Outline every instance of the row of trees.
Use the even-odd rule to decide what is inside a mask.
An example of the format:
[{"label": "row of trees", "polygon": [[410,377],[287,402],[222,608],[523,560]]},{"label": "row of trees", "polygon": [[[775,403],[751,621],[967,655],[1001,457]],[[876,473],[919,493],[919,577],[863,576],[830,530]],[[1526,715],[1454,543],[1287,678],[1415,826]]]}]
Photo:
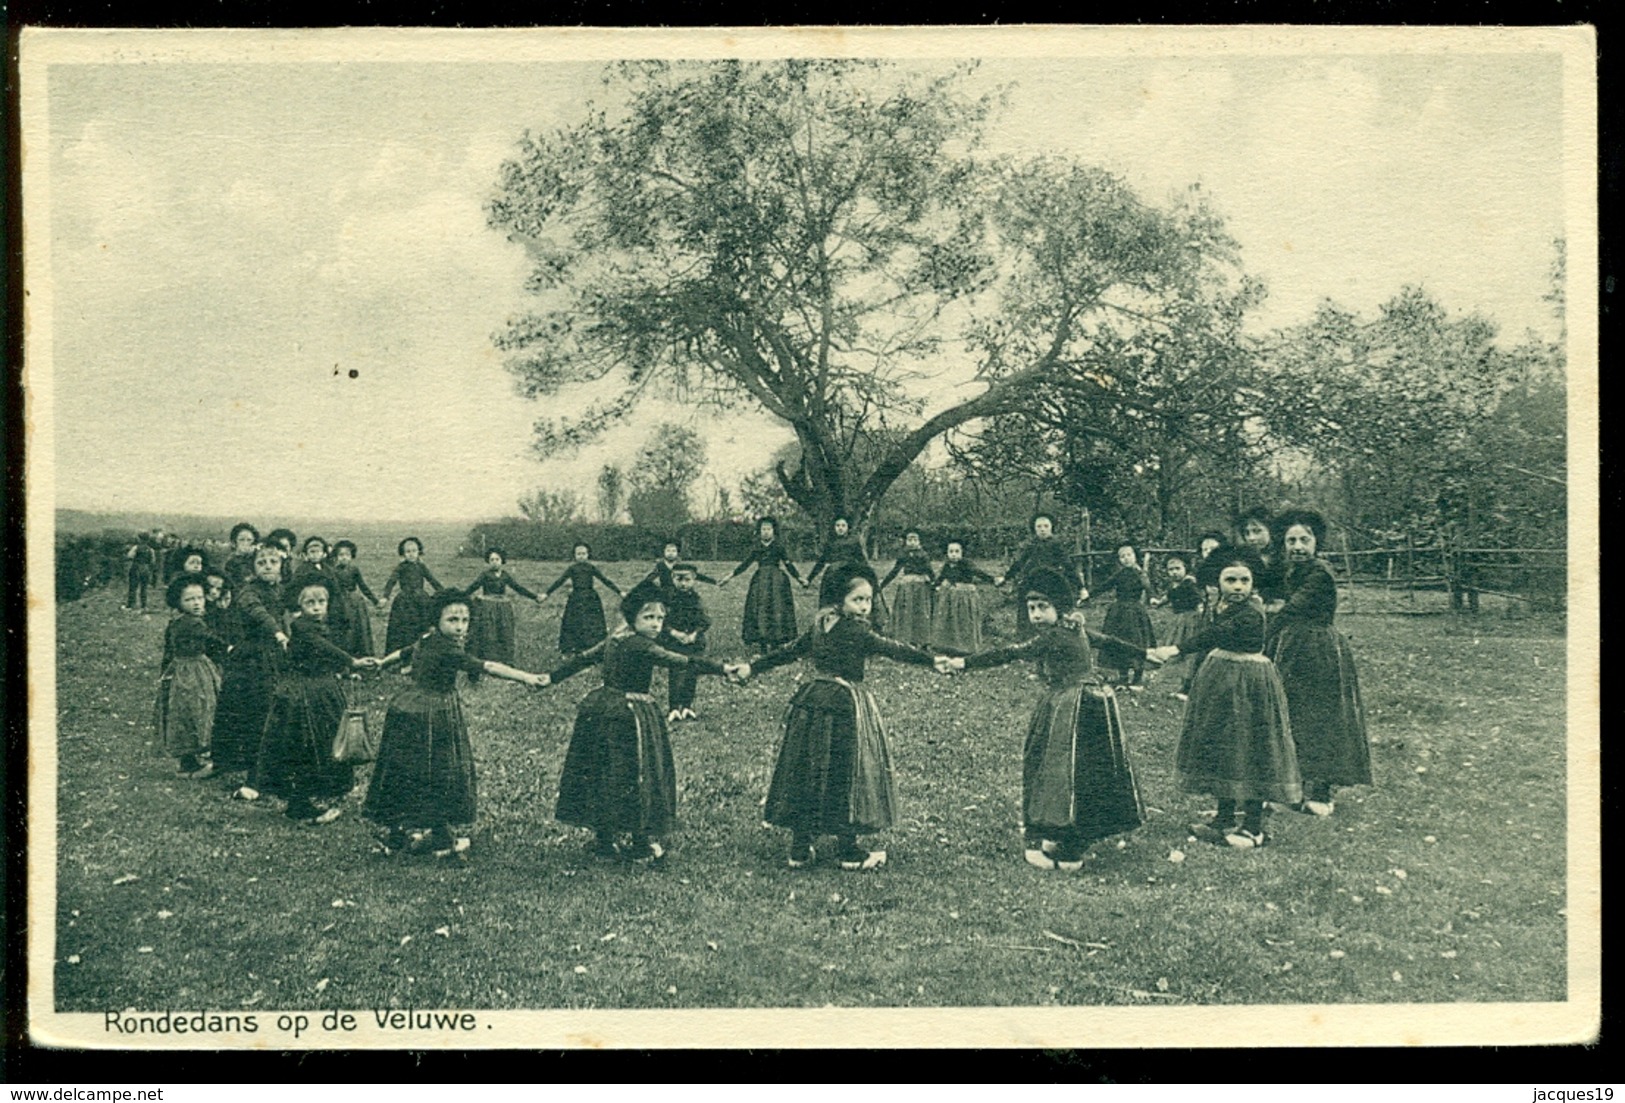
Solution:
[{"label": "row of trees", "polygon": [[[927,72],[862,61],[791,60],[778,62],[625,63],[605,75],[614,109],[592,108],[578,125],[522,138],[488,210],[490,224],[529,252],[535,306],[495,336],[525,396],[592,382],[607,396],[576,419],[539,421],[534,445],[543,456],[588,442],[654,393],[713,409],[762,408],[793,431],[795,443],[742,483],[738,500],[709,503],[718,512],[798,512],[820,527],[844,515],[863,533],[898,510],[919,520],[997,523],[1042,499],[1086,509],[1108,532],[1175,540],[1255,499],[1321,504],[1361,539],[1450,531],[1466,543],[1558,540],[1564,507],[1562,343],[1501,346],[1488,319],[1456,316],[1422,290],[1407,287],[1370,318],[1325,303],[1308,322],[1257,339],[1244,326],[1266,290],[1241,270],[1236,244],[1197,187],[1159,207],[1104,170],[1054,157],[992,158],[980,149],[997,97],[972,94],[967,66]],[[687,518],[704,446],[689,430],[663,426],[628,473],[606,467],[597,483],[597,515],[658,527]],[[528,517],[585,505],[563,493],[521,504]],[[1563,276],[1560,242],[1550,300],[1561,319]],[[938,441],[950,464],[920,462]]]}]

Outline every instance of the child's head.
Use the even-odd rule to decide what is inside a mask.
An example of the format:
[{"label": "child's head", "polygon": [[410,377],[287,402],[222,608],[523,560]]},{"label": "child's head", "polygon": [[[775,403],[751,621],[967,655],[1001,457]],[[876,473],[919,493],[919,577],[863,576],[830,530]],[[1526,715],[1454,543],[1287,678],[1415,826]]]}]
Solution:
[{"label": "child's head", "polygon": [[1314,510],[1288,510],[1276,519],[1276,525],[1282,535],[1282,540],[1288,559],[1297,562],[1313,559],[1325,542],[1327,526],[1324,517]]},{"label": "child's head", "polygon": [[1065,614],[1074,610],[1076,603],[1076,592],[1073,583],[1059,572],[1049,568],[1043,568],[1033,572],[1027,581],[1024,599],[1027,607],[1029,622],[1038,625],[1053,625]]},{"label": "child's head", "polygon": [[1119,546],[1116,551],[1117,560],[1121,566],[1132,567],[1137,566],[1137,554],[1135,548],[1130,544],[1125,543]]},{"label": "child's head", "polygon": [[280,580],[284,554],[279,546],[269,543],[256,548],[253,563],[255,577],[263,581],[272,582]]},{"label": "child's head", "polygon": [[1187,566],[1182,556],[1170,555],[1165,562],[1165,572],[1172,581],[1179,582],[1187,576]]},{"label": "child's head", "polygon": [[318,563],[325,559],[327,552],[327,545],[324,539],[318,536],[313,536],[306,539],[302,548],[303,556],[308,563]]},{"label": "child's head", "polygon": [[621,603],[621,613],[629,628],[639,635],[651,639],[659,635],[664,624],[666,609],[659,587],[647,582],[641,583],[626,594]]},{"label": "child's head", "polygon": [[297,543],[297,538],[294,532],[285,528],[278,528],[270,533],[266,538],[266,542],[281,548],[286,555],[291,555]]},{"label": "child's head", "polygon": [[200,574],[206,569],[206,558],[202,549],[195,546],[186,546],[180,550],[181,572],[189,574]]},{"label": "child's head", "polygon": [[352,541],[346,539],[335,542],[332,549],[335,561],[340,564],[346,564],[358,557],[358,549]]},{"label": "child's head", "polygon": [[867,617],[871,610],[876,582],[875,574],[866,564],[848,563],[828,572],[824,575],[820,588],[819,602],[821,606],[835,609],[844,615]]},{"label": "child's head", "polygon": [[691,563],[678,563],[671,567],[671,575],[673,587],[678,591],[685,592],[692,591],[697,581],[698,571],[696,566]]},{"label": "child's head", "polygon": [[240,554],[249,554],[259,541],[259,534],[257,530],[252,524],[245,522],[240,522],[233,526],[230,532],[229,541],[234,551]]},{"label": "child's head", "polygon": [[422,540],[414,536],[408,536],[399,542],[397,548],[398,556],[410,562],[415,562],[421,557],[423,550]]},{"label": "child's head", "polygon": [[1054,532],[1054,517],[1046,512],[1039,512],[1034,515],[1030,522],[1030,529],[1035,537],[1042,539],[1048,539],[1052,537]]},{"label": "child's head", "polygon": [[302,585],[297,596],[297,604],[300,614],[316,621],[325,621],[332,598],[332,588],[325,578],[316,578]]},{"label": "child's head", "polygon": [[948,560],[952,562],[960,562],[964,557],[964,547],[962,541],[954,540],[948,543],[946,549],[946,555]]},{"label": "child's head", "polygon": [[1216,569],[1216,577],[1221,600],[1231,604],[1244,600],[1252,594],[1254,585],[1262,563],[1256,551],[1249,547],[1227,548],[1216,551],[1211,565]]},{"label": "child's head", "polygon": [[576,562],[585,562],[591,557],[591,550],[589,545],[583,542],[575,544],[573,550],[573,557]]},{"label": "child's head", "polygon": [[1241,513],[1236,519],[1236,532],[1241,543],[1261,553],[1271,546],[1273,539],[1273,528],[1271,514],[1261,506],[1255,506]]},{"label": "child's head", "polygon": [[667,542],[663,545],[662,552],[662,557],[669,565],[677,562],[680,556],[680,547],[677,541],[672,540]]},{"label": "child's head", "polygon": [[166,591],[166,603],[170,608],[189,616],[201,616],[206,609],[205,583],[201,578],[189,575],[179,575],[171,582]]},{"label": "child's head", "polygon": [[1197,542],[1198,552],[1201,558],[1205,560],[1217,550],[1227,543],[1226,537],[1221,533],[1215,530],[1209,530],[1200,535]]},{"label": "child's head", "polygon": [[488,564],[493,567],[500,567],[504,565],[506,561],[506,555],[504,549],[497,547],[492,547],[486,552],[485,559]]},{"label": "child's head", "polygon": [[762,543],[770,543],[775,538],[778,526],[778,520],[772,516],[763,516],[758,521],[756,527],[757,534]]},{"label": "child's head", "polygon": [[215,571],[209,571],[204,575],[205,598],[207,603],[211,605],[219,604],[230,592],[230,584],[224,575]]},{"label": "child's head", "polygon": [[905,547],[911,551],[917,551],[921,549],[922,545],[921,537],[919,532],[915,530],[910,530],[905,533]]},{"label": "child's head", "polygon": [[471,606],[469,597],[463,592],[448,588],[438,592],[429,604],[430,620],[439,634],[461,645],[466,641],[471,619]]},{"label": "child's head", "polygon": [[833,522],[833,531],[837,537],[843,537],[847,535],[850,529],[850,525],[848,520],[845,516],[835,518]]}]

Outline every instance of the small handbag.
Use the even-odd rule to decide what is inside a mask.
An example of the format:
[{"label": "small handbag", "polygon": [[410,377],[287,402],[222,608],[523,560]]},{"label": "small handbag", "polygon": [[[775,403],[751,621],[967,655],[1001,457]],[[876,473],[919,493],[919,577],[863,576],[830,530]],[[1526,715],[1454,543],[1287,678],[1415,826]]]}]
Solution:
[{"label": "small handbag", "polygon": [[375,759],[378,748],[378,737],[369,730],[367,711],[356,702],[353,691],[347,685],[345,689],[346,706],[340,720],[332,746],[332,756],[337,763],[358,764],[371,762]]}]

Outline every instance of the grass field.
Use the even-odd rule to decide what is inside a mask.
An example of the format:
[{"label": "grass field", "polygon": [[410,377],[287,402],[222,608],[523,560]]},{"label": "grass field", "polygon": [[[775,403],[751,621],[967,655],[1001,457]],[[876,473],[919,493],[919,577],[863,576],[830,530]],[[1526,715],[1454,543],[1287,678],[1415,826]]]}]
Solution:
[{"label": "grass field", "polygon": [[[698,721],[675,729],[682,828],[659,867],[598,864],[585,854],[586,833],[556,825],[550,815],[575,704],[598,682],[594,671],[542,692],[490,680],[468,691],[470,726],[479,762],[480,820],[468,862],[374,855],[356,791],[329,827],[294,826],[268,808],[227,800],[220,782],[182,780],[155,747],[150,714],[165,616],[125,613],[106,590],[58,610],[59,838],[55,985],[58,1010],[382,1007],[591,1008],[1171,1004],[1562,1000],[1565,995],[1564,638],[1548,623],[1353,614],[1341,622],[1356,647],[1372,736],[1376,788],[1341,792],[1333,819],[1274,815],[1274,846],[1242,854],[1188,840],[1185,826],[1206,802],[1175,790],[1171,764],[1183,705],[1169,697],[1180,669],[1158,675],[1147,692],[1120,695],[1149,821],[1132,836],[1098,845],[1080,874],[1039,873],[1019,857],[1020,741],[1038,687],[1021,666],[952,679],[876,661],[868,677],[890,727],[902,798],[900,823],[882,839],[891,863],[870,874],[784,868],[785,833],[762,828],[759,817],[784,708],[804,667],[777,671],[740,688],[702,680]],[[551,667],[562,601],[519,608],[521,666]],[[711,655],[735,657],[743,581],[723,590],[701,587],[715,622]],[[380,724],[395,674],[366,682]],[[559,565],[515,563],[520,579],[546,584]],[[461,560],[442,579],[473,577],[478,564]],[[610,565],[611,576],[635,582],[633,565]]]}]

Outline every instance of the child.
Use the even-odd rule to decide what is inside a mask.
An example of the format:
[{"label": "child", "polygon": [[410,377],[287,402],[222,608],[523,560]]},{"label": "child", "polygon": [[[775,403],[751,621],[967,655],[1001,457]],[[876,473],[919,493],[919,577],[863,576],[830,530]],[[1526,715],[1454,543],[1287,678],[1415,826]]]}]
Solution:
[{"label": "child", "polygon": [[209,651],[223,655],[224,641],[211,632],[206,622],[206,585],[191,575],[178,575],[167,588],[166,604],[178,614],[165,628],[162,669],[155,711],[157,734],[166,751],[177,759],[179,775],[199,780],[211,776],[215,770],[208,758],[221,679],[219,670]]},{"label": "child", "polygon": [[1028,723],[1023,756],[1024,860],[1039,869],[1079,870],[1087,847],[1100,839],[1136,829],[1143,821],[1143,809],[1125,745],[1115,694],[1093,671],[1090,644],[1109,644],[1123,651],[1133,650],[1132,645],[1085,629],[1075,615],[1076,587],[1061,573],[1044,569],[1030,574],[1025,604],[1036,634],[1025,641],[947,662],[949,670],[983,670],[1025,658],[1037,662],[1048,689]]},{"label": "child", "polygon": [[206,569],[206,557],[204,551],[196,546],[188,545],[180,549],[176,557],[180,567],[168,581],[172,581],[174,577],[185,575],[201,578]]},{"label": "child", "polygon": [[1076,584],[1079,593],[1078,602],[1087,600],[1088,592],[1084,579],[1064,544],[1054,536],[1054,519],[1049,513],[1039,512],[1030,521],[1031,538],[1020,547],[1005,576],[996,579],[995,584],[1002,585],[1008,576],[1017,594],[1016,617],[1018,638],[1026,638],[1034,633],[1028,621],[1025,601],[1018,598],[1027,592],[1027,576],[1040,569],[1054,569]]},{"label": "child", "polygon": [[[667,611],[659,643],[669,651],[691,657],[703,654],[706,644],[705,635],[711,624],[695,585],[701,576],[693,563],[676,563],[671,570],[671,593],[664,598]],[[668,673],[668,723],[698,719],[692,706],[697,692],[698,672],[691,664],[672,668]],[[648,579],[643,585],[654,585]]]},{"label": "child", "polygon": [[891,610],[891,635],[901,642],[922,647],[931,643],[933,610],[932,571],[929,557],[923,549],[919,532],[910,529],[905,535],[905,550],[879,585],[882,591],[894,578],[898,579]]},{"label": "child", "polygon": [[518,581],[506,569],[506,554],[502,548],[490,548],[486,554],[486,567],[468,588],[468,593],[474,600],[467,650],[474,658],[512,665],[516,652],[515,616],[508,590],[541,605],[541,598]]},{"label": "child", "polygon": [[[650,573],[643,581],[657,585],[669,601],[674,590],[672,574],[681,557],[680,546],[677,541],[667,541],[663,546],[661,557],[656,560]],[[717,585],[717,580],[695,569],[695,581]]]},{"label": "child", "polygon": [[586,543],[577,543],[573,550],[574,560],[546,591],[541,600],[545,601],[568,581],[572,585],[561,619],[558,647],[562,656],[569,657],[585,652],[606,639],[607,629],[602,602],[596,591],[595,580],[601,581],[619,597],[625,597],[619,586],[590,561],[591,549]]},{"label": "child", "polygon": [[296,534],[291,530],[284,528],[273,529],[266,537],[265,541],[281,550],[283,554],[281,581],[285,584],[291,584],[295,567],[294,560],[294,549],[298,542]]},{"label": "child", "polygon": [[1268,651],[1278,669],[1288,700],[1299,769],[1303,779],[1305,801],[1293,808],[1322,817],[1333,814],[1333,786],[1368,785],[1372,782],[1369,747],[1356,667],[1348,639],[1334,628],[1338,592],[1329,567],[1315,555],[1325,541],[1326,520],[1314,511],[1292,510],[1277,517],[1277,526],[1283,535],[1288,563],[1285,604],[1271,620]]},{"label": "child", "polygon": [[[255,578],[235,592],[232,602],[239,638],[227,657],[213,740],[213,762],[217,773],[232,773],[248,769],[256,753],[270,708],[275,684],[285,658],[284,649],[290,639],[284,629],[285,594],[281,579],[282,554],[278,548],[267,545],[257,548],[254,558]],[[258,791],[245,784],[235,794],[243,799],[257,799]]]},{"label": "child", "polygon": [[218,638],[217,651],[210,653],[217,665],[223,667],[228,654],[238,642],[240,636],[235,611],[232,607],[233,590],[223,571],[209,570],[204,573],[204,589],[205,603],[204,620],[210,632]]},{"label": "child", "polygon": [[286,818],[314,824],[326,824],[337,818],[343,810],[335,803],[324,809],[316,803],[344,797],[354,785],[354,766],[333,760],[331,747],[347,702],[339,677],[376,664],[376,660],[356,658],[334,645],[329,637],[327,619],[334,589],[326,576],[312,576],[299,587],[295,606],[298,610],[288,626],[287,661],[278,677],[248,787],[286,800]]},{"label": "child", "polygon": [[371,614],[371,609],[382,605],[368,585],[355,561],[358,557],[358,549],[352,541],[345,539],[334,543],[331,576],[339,600],[346,608],[347,638],[337,642],[344,650],[361,657],[371,657],[376,651]]},{"label": "child", "polygon": [[820,606],[811,628],[794,643],[755,659],[738,670],[742,679],[803,658],[812,658],[815,673],[792,697],[766,803],[764,820],[792,831],[788,862],[790,868],[803,868],[815,859],[814,841],[821,835],[837,837],[837,859],[844,870],[874,869],[886,862],[886,852],[859,847],[856,837],[888,829],[894,822],[896,787],[884,726],[872,696],[863,684],[865,661],[873,654],[920,666],[935,665],[931,653],[878,635],[868,621],[875,581],[867,566],[848,563],[827,572],[820,588]]},{"label": "child", "polygon": [[[1169,581],[1168,589],[1162,597],[1153,600],[1153,604],[1166,604],[1173,615],[1168,630],[1166,643],[1177,646],[1200,632],[1203,626],[1203,594],[1194,577],[1188,573],[1184,555],[1172,554],[1166,558],[1164,569]],[[1184,699],[1181,693],[1175,692],[1174,697]]]},{"label": "child", "polygon": [[253,525],[247,522],[240,522],[232,527],[229,538],[232,551],[224,565],[225,576],[234,591],[246,586],[255,576],[254,561],[255,548],[259,543],[259,533]]},{"label": "child", "polygon": [[[666,613],[656,586],[639,585],[623,598],[620,609],[627,625],[589,650],[569,658],[546,677],[544,684],[558,683],[591,665],[601,664],[604,682],[579,705],[561,776],[555,819],[595,831],[592,854],[606,858],[620,856],[636,861],[655,861],[665,854],[657,837],[669,831],[675,822],[676,798],[675,773],[667,729],[649,689],[654,665],[712,675],[725,674],[725,667],[711,660],[672,652],[658,645]],[[622,834],[630,836],[628,849],[617,845]]]},{"label": "child", "polygon": [[328,558],[328,544],[320,536],[309,536],[301,546],[302,560],[294,570],[290,593],[295,595],[308,583],[319,578],[332,583],[332,598],[325,621],[330,639],[343,650],[350,651],[344,644],[350,641],[353,635],[349,619],[350,604],[340,593],[333,575],[333,564]]},{"label": "child", "polygon": [[759,518],[757,525],[758,543],[740,564],[717,584],[723,587],[753,564],[757,566],[749,584],[742,617],[741,638],[747,647],[774,648],[795,639],[797,630],[793,596],[789,579],[802,583],[802,578],[776,539],[777,521],[773,516]]},{"label": "child", "polygon": [[126,552],[128,562],[126,610],[146,612],[147,590],[153,579],[156,560],[156,552],[145,533],[140,533]]},{"label": "child", "polygon": [[946,560],[933,581],[935,592],[932,625],[931,646],[934,650],[952,655],[967,655],[982,650],[982,611],[977,588],[977,582],[993,584],[994,578],[964,557],[963,541],[950,541],[946,549]]},{"label": "child", "polygon": [[[464,651],[471,620],[470,598],[456,591],[442,590],[429,600],[432,629],[410,647],[411,680],[396,693],[390,703],[362,814],[387,832],[379,850],[387,856],[408,845],[411,830],[428,829],[429,848],[437,858],[469,849],[468,837],[453,837],[451,824],[472,824],[476,817],[476,783],[474,759],[457,682],[459,672],[473,679],[483,673],[539,688],[546,678],[497,662],[479,660]],[[407,656],[397,650],[379,662],[378,666],[393,665]]]},{"label": "child", "polygon": [[431,595],[444,588],[421,560],[423,545],[419,538],[410,535],[399,542],[397,550],[400,561],[387,580],[382,594],[386,602],[399,590],[391,605],[386,633],[385,652],[393,653],[409,646],[430,626]]},{"label": "child", "polygon": [[[1210,823],[1192,825],[1192,831],[1205,837],[1217,837],[1238,850],[1264,846],[1263,801],[1293,803],[1301,799],[1302,789],[1285,694],[1273,663],[1264,655],[1265,615],[1253,596],[1254,572],[1260,568],[1257,555],[1250,549],[1226,549],[1214,553],[1222,601],[1211,625],[1179,646],[1166,646],[1149,652],[1150,658],[1164,662],[1182,653],[1207,650],[1193,684],[1176,753],[1176,765],[1181,786],[1186,792],[1214,794],[1218,799],[1217,814]],[[1238,805],[1243,820],[1237,825]]]},{"label": "child", "polygon": [[1279,530],[1268,510],[1256,505],[1238,515],[1235,521],[1236,534],[1240,545],[1251,549],[1260,559],[1260,574],[1255,580],[1254,593],[1264,604],[1266,613],[1272,614],[1278,611],[1284,598],[1284,580],[1285,570],[1277,543]]},{"label": "child", "polygon": [[1105,634],[1128,642],[1131,646],[1127,650],[1113,645],[1103,651],[1102,658],[1105,663],[1119,671],[1117,682],[1137,691],[1143,689],[1144,650],[1157,644],[1146,604],[1150,583],[1139,564],[1136,549],[1130,544],[1121,544],[1117,550],[1118,568],[1105,585],[1115,597],[1105,616],[1102,629]]}]

